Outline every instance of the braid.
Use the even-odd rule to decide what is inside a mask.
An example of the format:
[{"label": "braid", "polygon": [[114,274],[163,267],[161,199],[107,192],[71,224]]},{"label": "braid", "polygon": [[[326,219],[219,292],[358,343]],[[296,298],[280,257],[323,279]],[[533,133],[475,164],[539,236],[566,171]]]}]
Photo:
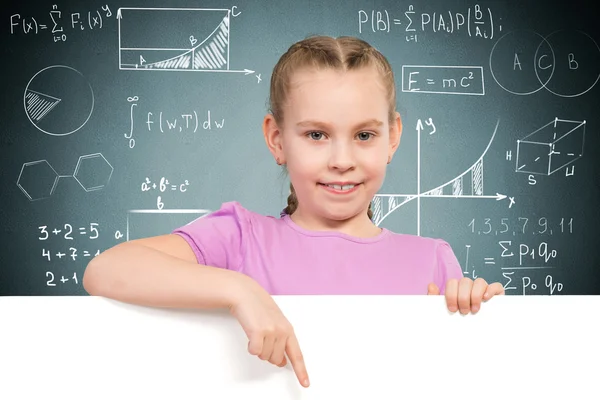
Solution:
[{"label": "braid", "polygon": [[284,209],[284,211],[287,215],[291,215],[296,210],[298,205],[298,201],[296,195],[295,190],[292,184],[290,182],[290,194],[287,199],[288,206]]},{"label": "braid", "polygon": [[[290,215],[294,212],[296,211],[298,204],[298,200],[293,186],[290,182],[290,194],[287,199],[287,206],[283,211],[285,214]],[[372,204],[370,201],[367,213],[369,219],[372,220],[373,214],[372,208]]]}]

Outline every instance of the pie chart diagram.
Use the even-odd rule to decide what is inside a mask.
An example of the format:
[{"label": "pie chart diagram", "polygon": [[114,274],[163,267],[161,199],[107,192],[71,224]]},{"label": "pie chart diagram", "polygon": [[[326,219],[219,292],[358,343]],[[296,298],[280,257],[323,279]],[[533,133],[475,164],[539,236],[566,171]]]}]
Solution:
[{"label": "pie chart diagram", "polygon": [[92,89],[85,77],[78,71],[70,67],[61,65],[47,67],[36,73],[27,84],[24,95],[24,106],[27,117],[36,128],[45,133],[54,136],[65,136],[76,132],[86,124],[92,114],[94,103],[94,97]]}]

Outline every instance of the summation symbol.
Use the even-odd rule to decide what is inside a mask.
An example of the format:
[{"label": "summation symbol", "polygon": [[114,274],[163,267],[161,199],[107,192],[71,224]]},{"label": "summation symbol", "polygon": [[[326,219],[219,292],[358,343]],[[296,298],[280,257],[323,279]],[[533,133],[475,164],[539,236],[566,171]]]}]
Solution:
[{"label": "summation symbol", "polygon": [[101,153],[79,156],[73,175],[59,175],[46,159],[24,163],[21,169],[16,185],[20,188],[30,201],[40,200],[52,196],[60,178],[74,178],[86,192],[99,190],[105,187],[109,182],[114,169]]}]

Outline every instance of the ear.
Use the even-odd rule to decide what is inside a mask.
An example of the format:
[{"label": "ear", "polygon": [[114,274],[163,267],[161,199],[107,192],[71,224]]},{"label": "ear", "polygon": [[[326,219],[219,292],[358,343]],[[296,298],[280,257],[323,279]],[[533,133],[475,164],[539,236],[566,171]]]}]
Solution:
[{"label": "ear", "polygon": [[402,132],[402,123],[400,115],[398,112],[395,112],[395,118],[394,122],[390,125],[390,130],[389,154],[390,161],[395,153],[400,143],[401,136]]},{"label": "ear", "polygon": [[264,119],[263,124],[263,132],[266,144],[269,150],[276,160],[278,160],[281,164],[285,163],[284,153],[282,147],[282,134],[280,129],[277,124],[273,115],[271,114],[267,114]]}]

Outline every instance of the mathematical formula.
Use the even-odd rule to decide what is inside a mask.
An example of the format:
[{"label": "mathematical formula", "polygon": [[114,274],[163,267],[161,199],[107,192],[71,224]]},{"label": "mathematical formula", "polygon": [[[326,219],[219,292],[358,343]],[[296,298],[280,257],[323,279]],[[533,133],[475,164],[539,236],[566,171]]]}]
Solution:
[{"label": "mathematical formula", "polygon": [[[505,258],[511,258],[515,256],[515,249],[518,245],[519,264],[517,265],[520,267],[525,265],[524,262],[539,260],[545,263],[556,258],[558,254],[557,250],[549,247],[548,243],[544,242],[539,243],[537,246],[533,246],[523,243],[518,243],[514,244],[509,240],[507,241],[499,241],[498,244],[502,250],[500,257]],[[486,259],[486,264],[495,264],[494,258],[488,257]]]},{"label": "mathematical formula", "polygon": [[[148,132],[160,131],[162,133],[195,133],[201,130],[218,130],[223,129],[225,122],[225,118],[217,119],[212,119],[211,110],[203,111],[201,116],[197,110],[190,110],[192,111],[174,115],[172,114],[167,114],[162,111],[150,111],[143,113],[144,123]],[[134,131],[136,126],[135,121],[134,108],[138,106],[139,96],[134,96],[126,98],[130,105],[130,121],[129,132],[123,135],[128,141],[129,148],[133,148],[135,145]]]},{"label": "mathematical formula", "polygon": [[[79,284],[79,281],[77,276],[77,272],[74,272],[73,276],[70,278],[72,279],[66,278],[63,274],[59,280],[60,284],[64,284],[72,280],[74,284]],[[47,286],[57,286],[57,283],[54,282],[55,278],[55,276],[53,272],[49,271],[47,271],[45,276],[49,279],[45,282]]]},{"label": "mathematical formula", "polygon": [[148,112],[147,111],[145,123],[148,131],[152,131],[154,126],[157,125],[161,133],[174,131],[173,132],[191,131],[195,133],[200,129],[209,130],[213,129],[213,121],[215,129],[219,129],[223,128],[225,120],[221,119],[220,123],[218,120],[211,121],[211,110],[206,110],[206,118],[200,119],[196,110],[193,110],[189,113],[184,113],[177,115],[173,115],[169,116],[160,111],[158,113]]},{"label": "mathematical formula", "polygon": [[484,95],[485,93],[483,71],[483,67],[471,66],[432,66],[410,65],[402,65],[402,92],[409,92],[443,94]]},{"label": "mathematical formula", "polygon": [[[73,241],[77,238],[84,238],[90,240],[95,240],[100,237],[99,224],[94,222],[78,227],[68,223],[58,227],[50,227],[46,225],[37,226],[38,234],[38,241],[48,241],[54,237],[67,241]],[[86,259],[92,258],[100,254],[102,250],[96,249],[92,250],[88,249],[78,249],[70,245],[67,249],[56,251],[52,251],[46,247],[41,248],[40,257],[48,262],[53,262],[69,260],[74,262],[81,258]],[[58,280],[58,284],[65,284],[68,282],[79,284],[79,280],[76,271],[70,278],[63,275]],[[46,271],[46,286],[57,286],[55,273],[51,271]]]},{"label": "mathematical formula", "polygon": [[[562,282],[553,282],[553,275],[546,275],[543,280],[543,285],[532,281],[531,276],[525,276],[521,277],[521,295],[536,294],[541,294],[552,295],[561,292],[564,286]],[[504,285],[505,291],[518,290],[517,286],[514,286],[518,281],[513,282],[514,277],[512,276],[515,272],[503,272],[503,276],[507,281]],[[543,289],[543,292],[538,291]]]},{"label": "mathematical formula", "polygon": [[78,257],[94,257],[100,254],[101,252],[98,248],[94,253],[88,250],[82,250],[81,253],[82,254],[78,253],[78,249],[73,247],[69,247],[68,251],[62,252],[58,252],[53,254],[48,250],[44,248],[42,250],[42,257],[48,261],[52,261],[52,256],[55,256],[59,261],[63,259],[63,257],[69,257],[72,261],[76,261]]},{"label": "mathematical formula", "polygon": [[[169,190],[172,191],[183,193],[187,191],[187,186],[189,186],[189,181],[185,179],[183,183],[174,184],[170,183],[168,179],[162,176],[158,185],[147,177],[146,177],[144,182],[141,185],[141,191],[146,192],[150,191],[157,190],[162,193]],[[160,194],[156,199],[157,209],[162,210],[164,206],[164,203]]]},{"label": "mathematical formula", "polygon": [[[49,240],[51,234],[56,237],[60,237],[65,240],[75,240],[74,235],[85,236],[87,239],[94,240],[99,238],[99,234],[98,223],[89,223],[89,229],[86,225],[78,228],[66,223],[60,229],[56,227],[50,230],[47,225],[39,226],[38,228],[40,235],[38,238],[39,241],[45,241]],[[100,250],[96,248],[95,252],[87,250],[82,250],[81,255],[75,247],[69,247],[68,251],[63,252],[59,251],[53,254],[51,251],[44,247],[41,252],[41,257],[45,259],[49,262],[53,260],[53,256],[61,260],[65,257],[69,257],[72,261],[76,261],[79,256],[84,257],[92,257],[100,254]]]},{"label": "mathematical formula", "polygon": [[472,37],[494,40],[495,29],[500,33],[503,27],[499,24],[496,28],[494,21],[493,13],[489,7],[485,8],[477,4],[463,11],[459,12],[449,10],[440,12],[417,12],[411,4],[403,15],[393,15],[401,18],[390,18],[390,13],[387,9],[368,12],[364,10],[358,10],[358,30],[360,34],[365,30],[370,30],[375,33],[381,32],[390,33],[393,26],[404,32],[406,42],[418,42],[418,33],[432,32],[436,33],[465,34]]},{"label": "mathematical formula", "polygon": [[[102,250],[96,246],[76,245],[69,245],[65,246],[57,245],[58,249],[50,249],[50,242],[54,239],[62,240],[66,242],[79,240],[92,240],[96,242],[103,240],[101,233],[100,224],[96,222],[91,222],[78,226],[68,223],[61,225],[54,226],[44,225],[37,226],[38,241],[45,243],[39,254],[40,258],[47,263],[54,263],[61,267],[65,267],[66,263],[70,265],[75,265],[80,268],[82,265],[76,263],[86,259],[86,263],[93,258],[101,254]],[[80,282],[78,272],[63,272],[59,273],[47,270],[45,271],[46,282],[46,286],[54,287],[71,284],[78,285]],[[114,235],[114,239],[118,241],[125,237],[118,229]]]},{"label": "mathematical formula", "polygon": [[49,230],[48,225],[38,226],[41,236],[38,237],[38,240],[43,241],[48,240],[51,234],[57,236],[62,233],[62,237],[66,240],[74,240],[73,233],[75,230],[81,236],[88,236],[89,239],[97,239],[99,236],[98,223],[90,223],[89,229],[85,226],[74,229],[72,225],[67,223],[60,229],[56,228]]},{"label": "mathematical formula", "polygon": [[[539,261],[544,263],[543,267],[550,268],[550,266],[546,265],[550,260],[555,260],[558,255],[558,251],[550,247],[547,242],[541,242],[537,245],[533,245],[520,242],[515,242],[511,240],[498,241],[499,250],[501,250],[500,258],[507,258],[506,262],[512,262],[518,253],[518,265],[514,267],[502,267],[503,269],[520,268],[518,269],[537,268],[528,264],[531,261]],[[484,265],[496,265],[496,257],[484,257]],[[468,274],[469,258],[469,251],[471,246],[467,244],[467,259],[465,263],[467,267],[464,272]]]},{"label": "mathematical formula", "polygon": [[36,35],[43,31],[47,31],[51,33],[54,42],[65,42],[67,39],[67,34],[65,29],[71,29],[71,31],[82,31],[87,29],[94,30],[102,29],[104,25],[104,21],[108,19],[113,15],[109,6],[105,5],[98,9],[70,13],[66,22],[63,21],[63,12],[59,10],[57,5],[53,5],[48,17],[43,18],[31,16],[23,16],[20,14],[14,14],[10,16],[10,29],[11,35],[19,33],[27,35],[33,34]]},{"label": "mathematical formula", "polygon": [[[489,254],[488,250],[483,254],[473,256],[473,249],[470,243],[466,245],[466,259],[463,263],[464,267],[463,274],[475,279],[482,273],[489,274],[493,272],[500,272],[502,278],[493,281],[502,281],[505,291],[515,291],[523,295],[534,294],[551,295],[561,293],[564,287],[564,283],[556,279],[555,274],[545,273],[545,270],[560,271],[560,251],[544,239],[554,235],[572,235],[575,231],[574,217],[539,217],[533,218],[516,216],[511,218],[473,218],[466,224],[471,234],[485,236],[513,236],[526,237],[522,239],[502,239],[495,241],[495,253]],[[530,242],[537,235],[538,241]]]}]

